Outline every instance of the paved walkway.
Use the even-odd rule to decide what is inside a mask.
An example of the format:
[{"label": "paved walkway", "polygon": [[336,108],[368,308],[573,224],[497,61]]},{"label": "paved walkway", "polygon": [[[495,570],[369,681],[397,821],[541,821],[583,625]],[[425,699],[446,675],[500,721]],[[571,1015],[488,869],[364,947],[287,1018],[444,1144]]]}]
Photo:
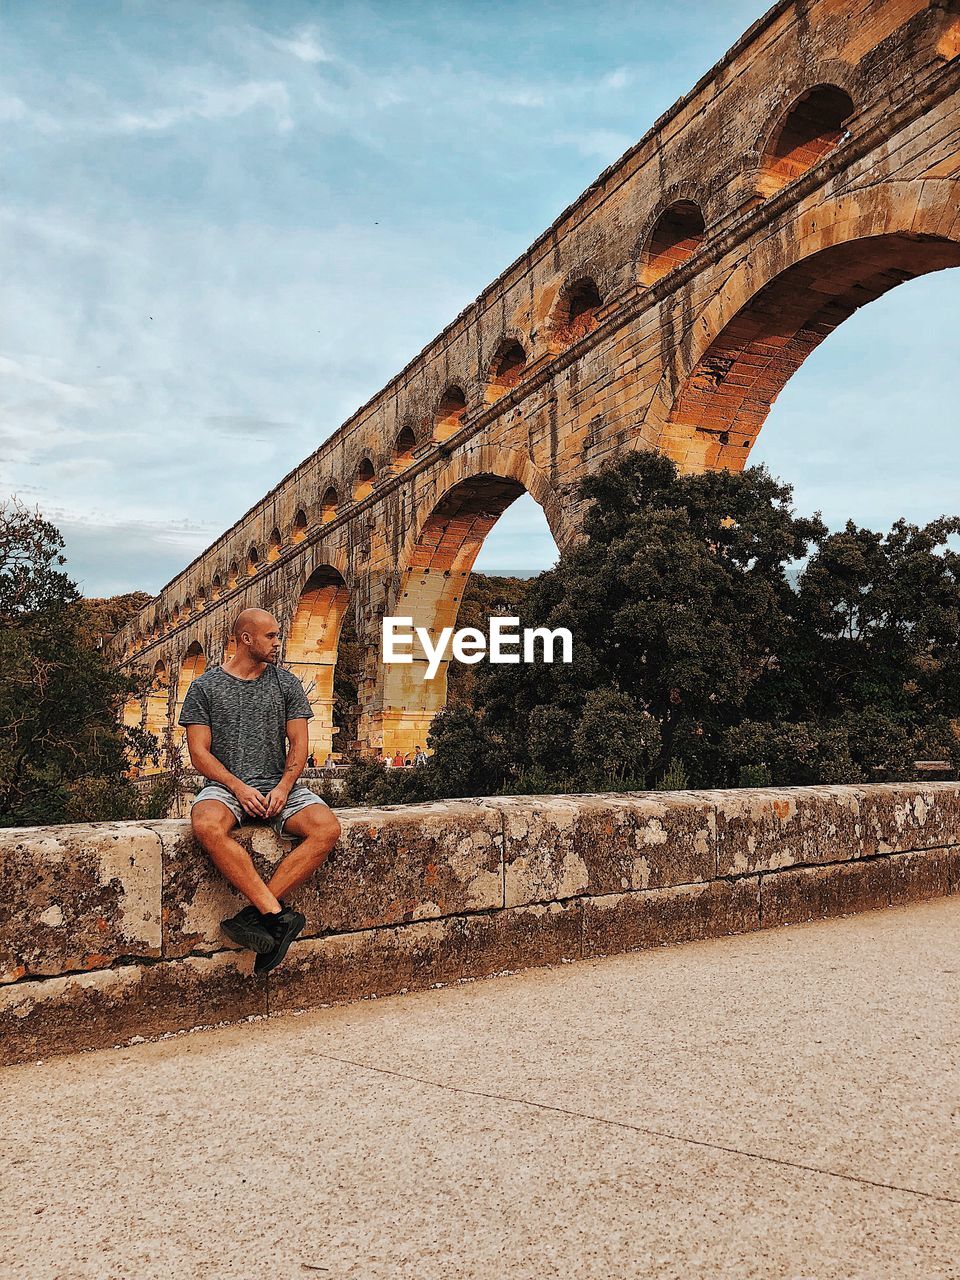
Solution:
[{"label": "paved walkway", "polygon": [[0,1271],[8,1280],[340,1277],[353,1280],[710,1278],[745,1277],[840,1280],[960,1277],[960,898],[819,924],[582,962],[16,1067],[5,1070]]}]

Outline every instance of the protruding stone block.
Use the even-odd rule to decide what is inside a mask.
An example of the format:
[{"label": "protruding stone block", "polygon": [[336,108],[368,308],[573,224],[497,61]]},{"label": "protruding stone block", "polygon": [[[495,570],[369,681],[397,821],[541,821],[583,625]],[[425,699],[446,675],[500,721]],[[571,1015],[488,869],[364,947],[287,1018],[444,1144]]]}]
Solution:
[{"label": "protruding stone block", "polygon": [[0,981],[10,982],[25,977],[104,968],[120,956],[152,957],[161,954],[161,863],[159,838],[145,826],[124,822],[7,829],[0,831]]},{"label": "protruding stone block", "polygon": [[729,881],[719,880],[706,884],[612,895],[589,899],[584,902],[583,957],[697,940],[751,931],[759,927],[759,880],[755,876]]},{"label": "protruding stone block", "polygon": [[138,1035],[146,1037],[223,1021],[235,1021],[267,1011],[265,981],[252,975],[253,956],[248,953],[224,952],[214,956],[144,964],[128,964],[89,973],[22,982],[0,987],[0,1062],[7,1064],[45,1055],[111,1045]]},{"label": "protruding stone block", "polygon": [[509,907],[528,903],[705,881],[716,873],[714,804],[695,793],[632,793],[628,794],[541,796],[490,799],[486,803],[504,816],[505,905]]},{"label": "protruding stone block", "polygon": [[891,886],[891,869],[889,859],[880,858],[827,867],[805,867],[781,871],[761,877],[760,896],[762,926],[767,927],[798,923],[885,907],[890,904]]}]

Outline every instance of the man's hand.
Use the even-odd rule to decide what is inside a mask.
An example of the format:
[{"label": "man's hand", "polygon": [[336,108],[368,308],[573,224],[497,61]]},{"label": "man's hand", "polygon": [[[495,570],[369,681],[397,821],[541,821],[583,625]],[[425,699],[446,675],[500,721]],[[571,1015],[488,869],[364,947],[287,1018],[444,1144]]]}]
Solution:
[{"label": "man's hand", "polygon": [[246,784],[239,782],[234,790],[234,794],[245,811],[252,817],[265,818],[269,816],[267,809],[267,799],[259,790]]},{"label": "man's hand", "polygon": [[267,818],[277,816],[282,810],[289,796],[291,788],[281,782],[270,791],[265,798]]}]

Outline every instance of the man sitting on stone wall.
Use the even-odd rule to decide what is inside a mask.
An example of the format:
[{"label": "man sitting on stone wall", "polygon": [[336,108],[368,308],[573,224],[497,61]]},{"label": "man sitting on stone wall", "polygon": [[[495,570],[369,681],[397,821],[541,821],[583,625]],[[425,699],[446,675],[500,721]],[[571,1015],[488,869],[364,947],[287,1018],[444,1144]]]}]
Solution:
[{"label": "man sitting on stone wall", "polygon": [[[308,756],[308,720],[314,715],[299,679],[277,664],[280,648],[280,626],[268,611],[247,608],[235,620],[236,652],[225,664],[209,668],[190,684],[180,715],[193,767],[209,780],[194,799],[190,819],[195,837],[221,872],[251,903],[220,926],[233,941],[258,952],[253,970],[259,974],[276,967],[306,923],[304,915],[288,906],[282,898],[308,879],[325,860],[340,834],[340,823],[325,803],[305,786],[296,784]],[[249,854],[230,833],[246,818],[271,821],[276,830],[301,837],[300,843],[280,863],[266,884],[258,873]]]}]

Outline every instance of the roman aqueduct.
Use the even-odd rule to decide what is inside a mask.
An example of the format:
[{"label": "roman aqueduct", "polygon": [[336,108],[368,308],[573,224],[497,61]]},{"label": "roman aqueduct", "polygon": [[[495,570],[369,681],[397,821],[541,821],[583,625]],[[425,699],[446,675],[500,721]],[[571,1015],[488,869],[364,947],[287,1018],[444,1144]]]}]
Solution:
[{"label": "roman aqueduct", "polygon": [[398,375],[183,571],[112,640],[117,661],[142,673],[143,696],[129,703],[124,718],[160,734],[174,723],[191,678],[223,656],[233,617],[248,604],[272,609],[285,629],[284,662],[305,681],[315,705],[311,744],[321,759],[332,747],[333,682],[341,625],[351,610],[361,654],[359,744],[367,752],[406,751],[425,741],[428,724],[445,699],[446,671],[425,682],[418,667],[382,664],[380,619],[400,613],[433,630],[454,624],[464,587],[484,538],[505,509],[524,491],[540,504],[560,549],[577,537],[581,516],[575,491],[581,477],[617,454],[640,448],[664,450],[685,470],[743,467],[776,395],[810,352],[853,311],[905,280],[960,263],[960,6],[953,0],[782,0],[751,27],[723,59]]}]

